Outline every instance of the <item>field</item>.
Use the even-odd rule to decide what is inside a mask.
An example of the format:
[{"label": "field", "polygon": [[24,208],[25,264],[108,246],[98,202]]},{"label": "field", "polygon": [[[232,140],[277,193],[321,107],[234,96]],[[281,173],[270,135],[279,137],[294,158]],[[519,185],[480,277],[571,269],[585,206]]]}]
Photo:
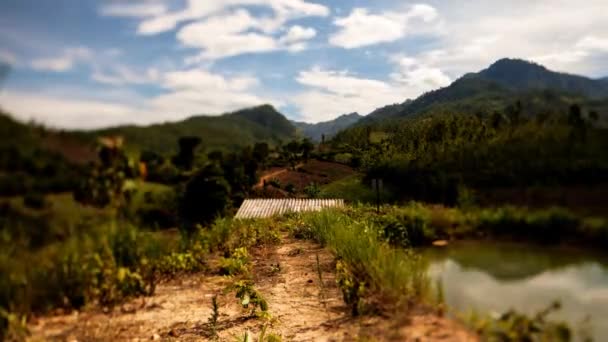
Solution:
[{"label": "field", "polygon": [[[296,193],[302,193],[307,186],[314,184],[321,186],[329,184],[353,175],[356,172],[350,167],[342,164],[316,160],[312,160],[296,166],[296,171],[288,168],[281,169],[277,168],[271,169],[265,172],[261,175],[261,179],[269,183],[271,182],[278,183],[283,189],[290,184],[294,187]],[[262,185],[262,180],[258,185]]]}]

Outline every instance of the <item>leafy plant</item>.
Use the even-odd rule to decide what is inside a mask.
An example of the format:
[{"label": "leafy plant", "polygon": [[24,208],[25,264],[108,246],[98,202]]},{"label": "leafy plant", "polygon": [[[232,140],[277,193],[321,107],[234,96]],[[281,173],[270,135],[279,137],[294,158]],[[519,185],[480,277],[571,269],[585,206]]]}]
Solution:
[{"label": "leafy plant", "polygon": [[220,261],[220,274],[224,275],[228,275],[247,274],[249,271],[248,263],[249,265],[249,255],[245,247],[241,247],[234,250],[230,258],[222,258]]},{"label": "leafy plant", "polygon": [[212,312],[209,318],[208,319],[208,324],[210,328],[210,332],[211,338],[216,339],[218,338],[218,332],[217,334],[219,315],[219,306],[217,300],[217,295],[212,296]]},{"label": "leafy plant", "polygon": [[361,313],[363,304],[362,299],[365,293],[365,282],[361,282],[358,278],[354,276],[343,261],[338,261],[336,265],[336,281],[338,286],[342,292],[344,301],[351,309],[351,313],[353,316],[357,316]]},{"label": "leafy plant", "polygon": [[251,308],[251,316],[256,316],[256,310],[258,306],[261,311],[261,315],[268,315],[268,304],[261,294],[256,290],[252,281],[246,280],[241,280],[234,283],[229,289],[235,291],[235,297],[239,299],[240,305],[245,309]]}]

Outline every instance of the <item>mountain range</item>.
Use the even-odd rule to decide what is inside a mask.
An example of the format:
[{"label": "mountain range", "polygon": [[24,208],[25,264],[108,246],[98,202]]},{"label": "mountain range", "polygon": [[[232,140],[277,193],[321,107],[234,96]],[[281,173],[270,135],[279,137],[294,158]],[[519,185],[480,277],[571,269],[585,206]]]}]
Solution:
[{"label": "mountain range", "polygon": [[345,114],[340,116],[334,120],[316,123],[314,124],[302,122],[292,121],[292,123],[300,132],[304,136],[316,142],[321,142],[323,138],[328,139],[340,131],[358,122],[363,116],[356,113]]},{"label": "mountain range", "polygon": [[[43,145],[60,152],[68,150],[73,157],[67,159],[77,159],[86,153],[82,150],[85,145],[93,146],[96,137],[108,135],[120,135],[124,137],[128,148],[133,151],[151,150],[163,154],[176,153],[178,139],[183,136],[197,136],[202,139],[205,150],[217,149],[234,150],[259,142],[275,144],[304,136],[319,142],[325,134],[326,139],[353,125],[377,122],[389,119],[409,118],[437,112],[486,114],[496,111],[504,112],[518,101],[527,115],[566,111],[571,103],[581,104],[586,111],[595,111],[606,121],[608,114],[608,77],[595,79],[551,71],[541,65],[517,59],[501,59],[480,72],[466,74],[446,87],[429,92],[415,99],[382,107],[365,116],[354,113],[343,115],[333,120],[314,124],[290,121],[270,105],[263,105],[217,116],[196,115],[182,121],[162,123],[145,126],[124,125],[93,131],[73,131],[48,134],[42,134],[41,128],[21,124],[0,113],[0,125],[14,132],[22,132],[20,140],[27,144]],[[0,146],[8,144],[20,144],[13,139],[15,135],[7,132],[0,139]]]},{"label": "mountain range", "polygon": [[397,107],[389,106],[377,110],[364,117],[363,124],[390,118],[413,117],[427,113],[440,111],[488,113],[494,111],[503,111],[517,99],[531,104],[530,112],[535,112],[553,109],[564,103],[577,102],[590,103],[594,110],[605,111],[608,94],[608,78],[596,79],[552,71],[538,64],[518,59],[501,59],[480,72],[467,74],[458,79],[448,86],[424,94],[414,100],[405,103]]}]

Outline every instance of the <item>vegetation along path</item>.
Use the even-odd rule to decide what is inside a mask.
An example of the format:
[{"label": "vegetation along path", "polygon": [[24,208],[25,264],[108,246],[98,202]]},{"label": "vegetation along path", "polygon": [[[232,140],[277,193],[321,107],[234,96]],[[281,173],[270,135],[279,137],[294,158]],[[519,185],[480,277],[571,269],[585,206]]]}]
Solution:
[{"label": "vegetation along path", "polygon": [[476,341],[474,337],[460,325],[448,319],[427,313],[413,313],[405,317],[395,316],[391,318],[371,315],[355,318],[350,315],[350,309],[345,305],[335,280],[335,258],[331,253],[312,242],[297,240],[284,235],[279,246],[256,247],[252,252],[252,269],[256,288],[267,300],[271,317],[266,319],[252,318],[246,314],[232,292],[223,291],[234,281],[231,277],[215,275],[196,275],[186,276],[158,286],[155,296],[133,300],[109,312],[99,309],[38,319],[31,327],[31,340],[86,341],[96,340],[131,341],[158,340],[171,341],[189,341],[212,340],[212,327],[208,320],[212,315],[212,297],[217,296],[219,318],[215,326],[218,341],[233,341],[249,332],[256,341],[263,331],[268,335],[281,336],[283,341],[340,341],[365,340]]}]

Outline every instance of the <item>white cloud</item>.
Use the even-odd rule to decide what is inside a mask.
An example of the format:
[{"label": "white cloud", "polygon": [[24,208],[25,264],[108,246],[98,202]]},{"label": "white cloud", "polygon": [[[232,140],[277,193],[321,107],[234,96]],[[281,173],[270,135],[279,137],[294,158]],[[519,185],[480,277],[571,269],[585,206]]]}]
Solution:
[{"label": "white cloud", "polygon": [[81,61],[85,61],[91,58],[93,55],[92,51],[84,47],[79,47],[75,48],[69,48],[65,49],[62,55],[55,57],[34,59],[30,64],[33,69],[42,71],[63,72],[72,69],[75,64]]},{"label": "white cloud", "polygon": [[394,56],[391,60],[396,66],[396,70],[390,76],[390,81],[384,81],[356,76],[346,71],[336,71],[326,70],[316,67],[299,73],[295,81],[309,88],[293,97],[292,101],[299,109],[305,121],[314,122],[330,120],[342,114],[355,111],[361,114],[365,115],[380,107],[390,104],[403,102],[409,98],[414,98],[425,92],[451,84],[451,79],[439,69],[422,64],[414,58],[402,56]]},{"label": "white cloud", "polygon": [[188,25],[181,29],[177,36],[178,40],[187,46],[202,48],[201,58],[206,59],[213,59],[231,56],[245,53],[271,51],[278,48],[278,44],[272,37],[257,33],[247,32],[250,29],[258,27],[258,21],[250,15],[248,11],[242,9],[228,14],[215,16],[203,21],[196,22]]},{"label": "white cloud", "polygon": [[[255,89],[259,83],[255,77],[246,76],[227,77],[204,70],[191,69],[157,74],[157,81],[164,90],[163,94],[147,98],[129,92],[128,88],[116,88],[106,91],[94,90],[91,94],[71,88],[59,89],[48,89],[34,92],[10,91],[0,93],[0,103],[4,109],[23,120],[34,119],[51,127],[74,128],[97,128],[120,124],[147,124],[165,121],[175,121],[197,114],[216,115],[266,103],[281,106],[281,102],[269,97],[257,95]],[[112,78],[97,80],[112,85],[124,85],[127,81],[117,76],[116,80]]]},{"label": "white cloud", "polygon": [[34,120],[51,127],[70,128],[93,128],[114,125],[118,123],[133,123],[145,117],[144,113],[139,111],[134,107],[127,105],[95,100],[80,100],[72,98],[68,94],[64,97],[51,96],[37,93],[8,91],[0,92],[0,102],[3,108],[22,120]]},{"label": "white cloud", "polygon": [[590,75],[604,74],[608,73],[608,37],[603,33],[608,31],[608,24],[605,13],[608,13],[608,3],[604,0],[588,0],[583,4],[566,0],[538,0],[534,1],[516,0],[501,5],[483,0],[471,0],[465,7],[455,2],[442,2],[440,9],[444,31],[450,33],[441,36],[429,46],[431,50],[425,49],[415,54],[416,59],[429,66],[439,68],[455,79],[465,73],[482,69],[498,59],[506,57],[521,58],[536,61],[554,70]]},{"label": "white cloud", "polygon": [[303,17],[314,16],[327,16],[329,13],[329,9],[322,5],[301,0],[207,0],[203,1],[197,0],[188,0],[187,4],[184,9],[156,16],[141,22],[138,28],[138,33],[144,35],[151,35],[175,29],[179,23],[203,18],[223,12],[228,9],[240,6],[268,6],[274,11],[275,17],[264,17],[261,22],[265,32],[274,31],[281,27],[287,21]]},{"label": "white cloud", "polygon": [[138,84],[145,84],[159,81],[159,71],[155,68],[150,68],[144,71],[136,71],[123,65],[116,65],[112,67],[110,72],[104,72],[98,69],[93,72],[91,76],[93,80],[103,84],[115,85]]},{"label": "white cloud", "polygon": [[357,77],[345,71],[338,71],[324,70],[316,67],[309,70],[301,71],[296,79],[300,84],[312,88],[298,94],[292,98],[293,103],[298,107],[305,121],[314,122],[330,120],[342,114],[355,111],[366,114],[381,106],[392,103],[401,102],[405,99],[405,95],[397,87],[382,81]]},{"label": "white cloud", "polygon": [[158,16],[164,14],[167,10],[166,6],[163,3],[147,1],[149,2],[135,3],[111,3],[103,5],[100,9],[100,14],[105,16],[128,17],[143,17]]},{"label": "white cloud", "polygon": [[311,39],[315,37],[317,33],[315,29],[308,27],[304,27],[297,25],[290,27],[289,31],[283,36],[279,39],[283,43],[295,43]]},{"label": "white cloud", "polygon": [[418,4],[410,7],[404,11],[392,11],[373,14],[364,8],[355,8],[347,17],[340,17],[334,20],[334,24],[339,27],[339,31],[330,36],[329,40],[330,44],[349,49],[381,43],[395,41],[404,37],[409,34],[422,32],[421,27],[412,25],[413,22],[420,21],[424,24],[428,24],[434,22],[438,17],[437,10],[429,5]]}]

